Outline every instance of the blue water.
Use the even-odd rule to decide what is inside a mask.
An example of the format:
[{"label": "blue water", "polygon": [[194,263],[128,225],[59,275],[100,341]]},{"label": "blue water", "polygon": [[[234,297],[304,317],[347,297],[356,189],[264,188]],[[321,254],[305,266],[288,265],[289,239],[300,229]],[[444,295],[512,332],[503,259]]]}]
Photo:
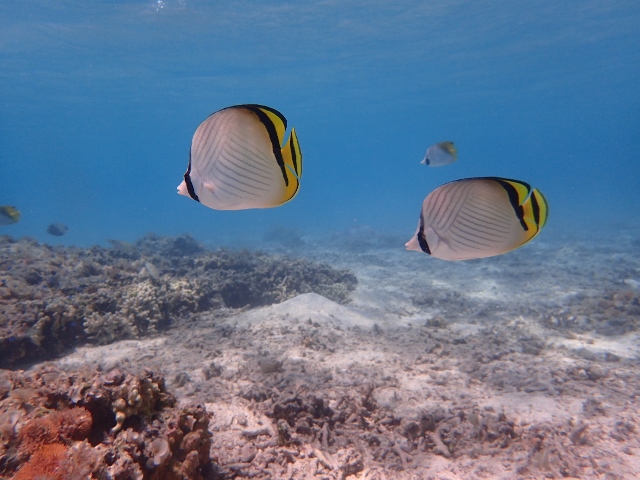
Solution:
[{"label": "blue water", "polygon": [[[563,229],[581,228],[600,239],[615,235],[617,226],[639,221],[640,154],[640,2],[607,0],[473,1],[325,1],[287,2],[166,0],[162,1],[2,0],[0,12],[0,204],[16,205],[24,215],[18,224],[0,228],[0,234],[27,235],[52,243],[89,245],[113,238],[132,241],[149,231],[170,235],[189,232],[202,241],[260,243],[263,232],[274,225],[294,226],[304,232],[323,233],[363,225],[409,237],[413,234],[422,200],[436,186],[459,177],[494,175],[529,181],[546,195],[552,209],[546,236]],[[295,200],[278,209],[218,213],[175,193],[186,168],[191,137],[199,123],[217,109],[240,103],[262,103],[281,110],[298,132],[305,161],[301,190]],[[444,140],[456,141],[460,161],[447,167],[427,168],[419,164],[428,145]],[[70,232],[59,240],[44,233],[51,222],[67,223]]]}]

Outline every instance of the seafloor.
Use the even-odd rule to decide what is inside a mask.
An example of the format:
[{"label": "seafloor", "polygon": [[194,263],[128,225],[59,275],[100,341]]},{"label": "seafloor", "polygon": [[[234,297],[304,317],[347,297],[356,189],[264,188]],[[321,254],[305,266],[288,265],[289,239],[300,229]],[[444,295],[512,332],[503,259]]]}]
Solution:
[{"label": "seafloor", "polygon": [[[51,468],[47,478],[368,479],[634,479],[640,470],[640,342],[640,231],[618,231],[601,244],[592,238],[547,232],[530,245],[501,257],[458,263],[444,262],[401,249],[402,241],[362,229],[313,240],[292,231],[273,231],[264,239],[269,253],[206,250],[190,238],[147,237],[133,245],[113,241],[111,249],[66,249],[4,238],[1,248],[0,333],[4,371],[0,371],[0,476],[28,479],[35,459]],[[58,263],[55,282],[43,266]]]}]

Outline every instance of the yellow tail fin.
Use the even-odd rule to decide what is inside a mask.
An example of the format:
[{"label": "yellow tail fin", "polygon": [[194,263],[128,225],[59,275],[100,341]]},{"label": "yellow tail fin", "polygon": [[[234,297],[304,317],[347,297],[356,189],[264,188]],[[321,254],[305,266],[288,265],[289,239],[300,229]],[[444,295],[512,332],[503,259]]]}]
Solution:
[{"label": "yellow tail fin", "polygon": [[287,142],[281,150],[283,159],[287,170],[288,185],[285,190],[284,201],[285,203],[295,197],[299,189],[299,182],[302,175],[302,155],[295,128],[292,128],[290,136]]}]

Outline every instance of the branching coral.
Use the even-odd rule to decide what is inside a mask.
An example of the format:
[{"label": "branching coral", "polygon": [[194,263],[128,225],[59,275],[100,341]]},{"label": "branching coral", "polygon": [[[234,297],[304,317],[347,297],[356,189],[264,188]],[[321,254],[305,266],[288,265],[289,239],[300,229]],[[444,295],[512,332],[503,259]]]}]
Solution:
[{"label": "branching coral", "polygon": [[113,410],[115,414],[116,425],[111,429],[115,433],[120,431],[126,419],[133,415],[149,415],[156,410],[156,405],[159,401],[164,390],[164,382],[162,378],[154,378],[152,374],[141,378],[131,376],[125,380],[119,389],[118,396],[113,403]]},{"label": "branching coral", "polygon": [[84,320],[83,325],[88,338],[100,344],[109,343],[116,339],[137,338],[139,333],[135,323],[134,319],[112,313],[105,313],[91,312]]}]

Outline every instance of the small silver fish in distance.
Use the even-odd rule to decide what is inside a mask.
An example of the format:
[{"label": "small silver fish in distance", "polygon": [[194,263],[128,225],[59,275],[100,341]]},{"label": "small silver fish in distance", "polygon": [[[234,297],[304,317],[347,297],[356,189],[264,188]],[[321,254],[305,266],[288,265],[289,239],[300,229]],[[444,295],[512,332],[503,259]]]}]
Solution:
[{"label": "small silver fish in distance", "polygon": [[260,105],[239,105],[223,109],[213,114],[200,124],[192,139],[189,164],[182,183],[178,186],[178,193],[190,197],[208,207],[217,210],[234,210],[276,207],[288,202],[298,193],[302,171],[302,156],[295,129],[291,129],[290,137],[285,139],[287,124],[285,117],[275,109]]},{"label": "small silver fish in distance", "polygon": [[455,162],[457,159],[457,150],[453,142],[445,141],[430,146],[427,150],[424,158],[420,163],[433,167],[446,165]]},{"label": "small silver fish in distance", "polygon": [[21,214],[15,207],[11,206],[0,206],[0,225],[10,225],[16,223],[20,220]]},{"label": "small silver fish in distance", "polygon": [[69,228],[65,225],[60,223],[53,223],[48,226],[47,231],[50,235],[57,236],[62,236],[66,234]]},{"label": "small silver fish in distance", "polygon": [[545,225],[548,215],[548,205],[542,193],[525,182],[497,177],[480,177],[458,180],[442,185],[430,193],[424,200],[416,233],[406,245],[407,250],[421,251],[443,260],[464,260],[488,257],[502,254],[520,247],[534,238]]}]

